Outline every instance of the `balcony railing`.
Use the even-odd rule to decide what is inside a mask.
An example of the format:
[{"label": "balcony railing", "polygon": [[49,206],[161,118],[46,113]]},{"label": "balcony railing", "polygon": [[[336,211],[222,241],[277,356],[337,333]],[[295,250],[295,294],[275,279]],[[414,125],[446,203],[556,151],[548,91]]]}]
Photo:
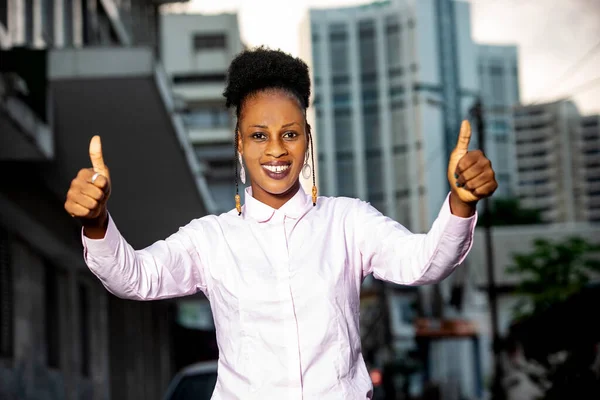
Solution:
[{"label": "balcony railing", "polygon": [[520,130],[521,129],[528,129],[526,128],[536,129],[536,127],[546,126],[551,124],[554,120],[554,116],[551,114],[546,112],[540,113],[542,114],[533,115],[515,116],[515,128]]}]

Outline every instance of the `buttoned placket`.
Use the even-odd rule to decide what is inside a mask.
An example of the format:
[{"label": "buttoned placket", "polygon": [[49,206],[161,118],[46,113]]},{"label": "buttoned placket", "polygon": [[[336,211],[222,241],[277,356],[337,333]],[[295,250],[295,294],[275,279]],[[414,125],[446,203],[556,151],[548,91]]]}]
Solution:
[{"label": "buttoned placket", "polygon": [[285,336],[287,355],[289,361],[288,376],[289,381],[295,383],[290,389],[289,398],[302,400],[302,377],[300,355],[300,347],[298,331],[298,324],[291,285],[292,273],[292,264],[289,256],[290,252],[289,246],[290,234],[297,220],[286,216],[282,211],[276,211],[273,217],[273,222],[281,223],[282,231],[281,237],[284,242],[280,248],[281,250],[280,258],[282,267],[277,269],[281,281],[286,283],[278,286],[280,291],[279,295],[281,299],[286,299],[285,304],[289,304],[290,307],[286,308],[285,329]]}]

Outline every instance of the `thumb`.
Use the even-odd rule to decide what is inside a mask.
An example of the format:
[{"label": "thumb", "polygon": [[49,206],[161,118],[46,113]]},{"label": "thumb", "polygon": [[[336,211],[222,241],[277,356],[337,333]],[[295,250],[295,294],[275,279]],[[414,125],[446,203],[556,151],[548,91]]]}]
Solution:
[{"label": "thumb", "polygon": [[467,154],[471,136],[471,128],[470,124],[468,120],[463,120],[461,126],[457,142],[455,149],[458,152],[462,155]]},{"label": "thumb", "polygon": [[102,152],[102,148],[100,136],[96,135],[90,140],[89,150],[89,154],[90,158],[93,168],[94,172],[99,173],[107,178],[107,169],[105,165]]}]

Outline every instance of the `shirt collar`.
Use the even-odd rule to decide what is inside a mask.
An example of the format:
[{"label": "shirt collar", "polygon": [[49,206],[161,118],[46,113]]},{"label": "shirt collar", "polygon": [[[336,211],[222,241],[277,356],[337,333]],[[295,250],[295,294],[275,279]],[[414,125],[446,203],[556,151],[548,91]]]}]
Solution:
[{"label": "shirt collar", "polygon": [[255,199],[252,195],[252,190],[250,186],[245,189],[244,205],[243,214],[245,218],[249,217],[258,221],[259,222],[266,222],[272,218],[275,212],[279,212],[290,218],[297,219],[301,217],[306,211],[309,200],[301,184],[300,187],[296,194],[281,207],[277,210]]}]

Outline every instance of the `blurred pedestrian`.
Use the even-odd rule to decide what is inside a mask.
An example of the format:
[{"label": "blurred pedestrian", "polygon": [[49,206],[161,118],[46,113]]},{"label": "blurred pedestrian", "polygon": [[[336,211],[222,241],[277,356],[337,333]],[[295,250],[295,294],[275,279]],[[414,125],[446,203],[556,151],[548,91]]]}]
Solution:
[{"label": "blurred pedestrian", "polygon": [[[494,193],[497,185],[489,160],[479,151],[468,151],[471,129],[464,120],[446,172],[452,189],[442,204],[438,217],[427,234],[412,233],[365,202],[349,198],[317,197],[312,130],[305,118],[310,96],[309,70],[304,62],[280,51],[259,48],[242,52],[231,62],[225,94],[226,106],[234,108],[237,119],[234,148],[243,184],[248,176],[250,185],[244,192],[244,206],[236,189],[236,208],[225,214],[195,219],[171,236],[136,252],[119,232],[106,207],[111,190],[109,171],[104,161],[99,137],[92,138],[90,146],[91,169],[82,169],[72,183],[64,206],[68,212],[82,221],[85,262],[110,292],[127,299],[150,300],[190,295],[202,291],[211,302],[220,354],[218,378],[213,398],[223,399],[302,399],[363,399],[372,397],[372,384],[362,356],[359,329],[360,284],[371,272],[378,279],[405,285],[435,284],[449,275],[464,259],[472,245],[477,201]],[[153,168],[161,168],[159,153],[155,165],[133,166],[127,173],[153,174]],[[313,180],[312,194],[306,195],[299,181],[300,174]],[[148,187],[148,196],[160,188]],[[349,132],[346,140],[354,140]]]}]

